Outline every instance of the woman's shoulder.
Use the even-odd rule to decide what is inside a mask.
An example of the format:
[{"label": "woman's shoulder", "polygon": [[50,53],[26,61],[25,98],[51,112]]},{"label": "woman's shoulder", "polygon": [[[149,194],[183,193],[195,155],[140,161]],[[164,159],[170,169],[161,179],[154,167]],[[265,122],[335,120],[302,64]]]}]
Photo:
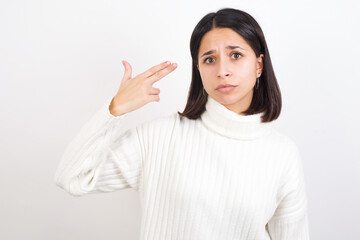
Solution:
[{"label": "woman's shoulder", "polygon": [[275,148],[275,146],[280,149],[282,149],[283,152],[287,151],[290,153],[298,152],[299,151],[298,146],[294,138],[282,132],[277,129],[273,128],[271,128],[271,132],[268,136],[268,140]]},{"label": "woman's shoulder", "polygon": [[144,126],[152,126],[150,127],[162,126],[173,125],[173,126],[177,124],[181,125],[186,124],[197,121],[198,120],[194,120],[183,117],[176,111],[174,112],[168,113],[166,114],[147,121],[142,123],[141,125]]},{"label": "woman's shoulder", "polygon": [[183,131],[184,127],[188,126],[191,120],[182,118],[177,112],[172,112],[146,121],[136,126],[136,130],[137,134],[142,141],[146,144],[150,144],[156,140],[161,141],[168,141],[169,139],[173,139],[181,135],[182,130]]},{"label": "woman's shoulder", "polygon": [[154,118],[150,120],[148,120],[142,123],[141,125],[152,125],[150,126],[160,125],[169,124],[173,123],[177,121],[177,117],[175,113],[167,113],[167,114],[160,116]]},{"label": "woman's shoulder", "polygon": [[283,166],[283,169],[287,169],[291,166],[297,166],[301,165],[302,154],[298,145],[295,138],[288,135],[276,129],[272,128],[271,134],[268,135],[267,142],[264,144],[270,147],[272,153],[278,164],[282,164],[280,165]]},{"label": "woman's shoulder", "polygon": [[174,127],[178,124],[180,123],[180,115],[176,112],[172,112],[161,116],[159,116],[141,123],[142,124],[137,125],[137,127],[140,131],[140,129],[150,130],[154,131],[158,129],[167,130]]}]

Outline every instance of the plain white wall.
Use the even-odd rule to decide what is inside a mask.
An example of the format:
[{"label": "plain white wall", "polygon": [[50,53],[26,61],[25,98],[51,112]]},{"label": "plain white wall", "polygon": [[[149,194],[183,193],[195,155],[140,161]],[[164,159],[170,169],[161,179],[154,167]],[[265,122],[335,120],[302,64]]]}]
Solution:
[{"label": "plain white wall", "polygon": [[178,63],[178,69],[153,85],[161,89],[160,102],[153,102],[132,113],[128,127],[176,111],[183,111],[191,78],[191,59],[189,47],[190,36],[197,22],[206,14],[224,7],[234,7],[250,13],[259,23],[265,35],[273,65],[282,92],[283,106],[281,115],[275,124],[276,128],[293,138],[302,152],[309,206],[311,239],[360,239],[359,221],[360,183],[359,172],[360,168],[359,109],[360,105],[359,76],[359,5],[357,1],[224,1],[147,1],[31,0],[0,1],[0,91],[1,95],[0,174],[0,239],[89,239],[138,239],[140,227],[141,209],[138,194],[132,189],[110,193],[89,195],[79,198],[73,197],[55,185],[53,178],[58,163],[67,145],[81,127],[101,106],[107,98],[115,95],[124,72],[121,60],[125,59],[132,64],[134,76],[163,61],[168,60]]}]

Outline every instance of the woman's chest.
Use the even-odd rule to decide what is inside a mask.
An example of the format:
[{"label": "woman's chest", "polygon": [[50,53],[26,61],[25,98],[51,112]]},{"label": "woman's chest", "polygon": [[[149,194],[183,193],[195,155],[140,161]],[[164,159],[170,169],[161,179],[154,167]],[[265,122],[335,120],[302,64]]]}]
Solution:
[{"label": "woman's chest", "polygon": [[151,182],[158,186],[163,196],[172,204],[187,206],[191,209],[195,210],[201,208],[211,217],[216,218],[224,215],[229,217],[236,213],[240,213],[244,216],[257,216],[264,221],[270,218],[275,209],[276,195],[280,177],[280,168],[276,168],[279,161],[276,154],[271,148],[264,146],[262,147],[254,142],[248,142],[240,144],[234,141],[220,142],[209,139],[199,139],[199,141],[190,145],[180,141],[170,146],[169,150],[158,163],[158,167],[154,168]]}]

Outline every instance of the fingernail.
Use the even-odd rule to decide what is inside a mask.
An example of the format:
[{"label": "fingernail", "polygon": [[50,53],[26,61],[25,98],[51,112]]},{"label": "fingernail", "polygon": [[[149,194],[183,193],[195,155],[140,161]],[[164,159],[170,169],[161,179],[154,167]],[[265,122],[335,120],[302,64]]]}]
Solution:
[{"label": "fingernail", "polygon": [[170,61],[166,61],[165,64],[165,65],[169,65],[170,63]]},{"label": "fingernail", "polygon": [[173,63],[172,66],[175,67],[178,65],[175,63]]}]

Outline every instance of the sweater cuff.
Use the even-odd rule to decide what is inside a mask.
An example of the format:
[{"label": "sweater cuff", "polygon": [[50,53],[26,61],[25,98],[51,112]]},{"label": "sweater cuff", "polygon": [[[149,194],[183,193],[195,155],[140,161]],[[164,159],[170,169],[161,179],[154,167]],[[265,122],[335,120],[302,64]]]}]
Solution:
[{"label": "sweater cuff", "polygon": [[107,112],[106,113],[110,118],[115,119],[120,119],[124,116],[128,114],[129,113],[125,113],[119,116],[115,116],[110,113],[110,105],[114,97],[111,97],[107,99],[105,104],[106,105],[102,107],[106,109],[103,109]]},{"label": "sweater cuff", "polygon": [[[114,129],[124,117],[128,115],[128,113],[119,116],[115,116],[110,113],[109,107],[113,97],[107,99],[101,107],[82,127],[67,147],[61,158],[60,162],[56,170],[54,178],[56,184],[73,195],[76,196],[81,196],[89,190],[80,184],[84,181],[79,181],[80,178],[85,180],[84,173],[86,176],[87,171],[91,166],[96,167],[100,166],[104,160],[104,159],[109,153],[107,147],[119,133],[114,133]],[[120,128],[126,130],[125,126],[120,124]]]}]

